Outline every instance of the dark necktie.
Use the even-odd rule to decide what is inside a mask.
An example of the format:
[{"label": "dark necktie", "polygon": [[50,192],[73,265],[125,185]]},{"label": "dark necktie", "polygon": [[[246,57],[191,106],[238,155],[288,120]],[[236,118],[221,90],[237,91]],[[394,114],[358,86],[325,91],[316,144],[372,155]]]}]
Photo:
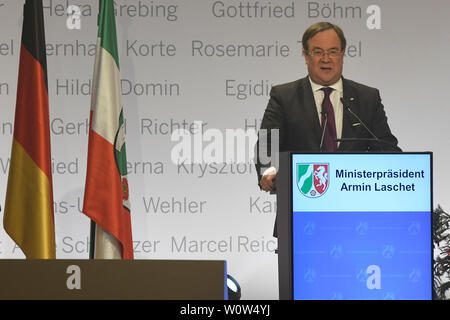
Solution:
[{"label": "dark necktie", "polygon": [[[337,140],[336,129],[335,118],[333,106],[330,99],[330,93],[335,89],[328,87],[324,87],[320,89],[324,92],[324,98],[322,104],[323,111],[322,114],[322,130],[326,121],[326,127],[324,135],[324,144],[326,151],[333,152],[337,150],[337,145],[336,138]],[[324,113],[328,114],[326,117]]]}]

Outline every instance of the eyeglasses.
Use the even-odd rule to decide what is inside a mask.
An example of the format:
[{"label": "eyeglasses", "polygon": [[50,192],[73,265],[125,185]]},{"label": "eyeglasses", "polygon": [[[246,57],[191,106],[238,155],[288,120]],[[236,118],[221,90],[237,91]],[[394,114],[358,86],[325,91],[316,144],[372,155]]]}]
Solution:
[{"label": "eyeglasses", "polygon": [[326,51],[318,49],[315,49],[311,51],[308,54],[313,57],[318,57],[322,58],[326,54],[331,58],[336,58],[340,57],[343,53],[344,52],[337,49],[331,49]]}]

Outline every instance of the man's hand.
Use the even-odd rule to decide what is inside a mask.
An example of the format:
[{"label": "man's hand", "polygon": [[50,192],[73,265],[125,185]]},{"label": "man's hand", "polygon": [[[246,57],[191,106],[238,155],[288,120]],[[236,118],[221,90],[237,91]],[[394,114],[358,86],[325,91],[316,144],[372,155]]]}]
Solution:
[{"label": "man's hand", "polygon": [[263,175],[260,181],[260,185],[262,189],[266,191],[270,191],[274,190],[275,184],[276,173],[273,173],[269,174]]}]

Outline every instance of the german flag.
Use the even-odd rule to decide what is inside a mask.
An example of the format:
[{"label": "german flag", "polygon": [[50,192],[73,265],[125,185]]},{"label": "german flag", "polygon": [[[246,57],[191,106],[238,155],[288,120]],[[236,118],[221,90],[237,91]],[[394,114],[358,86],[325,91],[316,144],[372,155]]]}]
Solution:
[{"label": "german flag", "polygon": [[51,155],[49,121],[49,109],[43,9],[42,0],[26,0],[24,7],[24,16],[21,43],[16,106],[14,128],[4,214],[4,227],[6,231],[22,250],[28,259],[46,259],[55,258],[55,237],[53,207],[53,195],[51,165]]}]

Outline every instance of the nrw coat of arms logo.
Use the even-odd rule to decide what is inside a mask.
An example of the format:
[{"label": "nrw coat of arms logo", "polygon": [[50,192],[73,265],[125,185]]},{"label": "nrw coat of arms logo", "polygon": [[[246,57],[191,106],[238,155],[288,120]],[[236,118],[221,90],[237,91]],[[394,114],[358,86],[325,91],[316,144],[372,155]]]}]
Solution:
[{"label": "nrw coat of arms logo", "polygon": [[297,166],[297,185],[301,193],[307,197],[312,198],[319,197],[325,193],[328,188],[329,184],[329,164],[299,163],[295,166]]},{"label": "nrw coat of arms logo", "polygon": [[123,113],[122,109],[119,118],[118,131],[117,129],[114,145],[114,154],[117,166],[120,176],[122,188],[122,197],[123,207],[130,212],[129,189],[127,175],[127,164],[125,142],[125,127]]}]

